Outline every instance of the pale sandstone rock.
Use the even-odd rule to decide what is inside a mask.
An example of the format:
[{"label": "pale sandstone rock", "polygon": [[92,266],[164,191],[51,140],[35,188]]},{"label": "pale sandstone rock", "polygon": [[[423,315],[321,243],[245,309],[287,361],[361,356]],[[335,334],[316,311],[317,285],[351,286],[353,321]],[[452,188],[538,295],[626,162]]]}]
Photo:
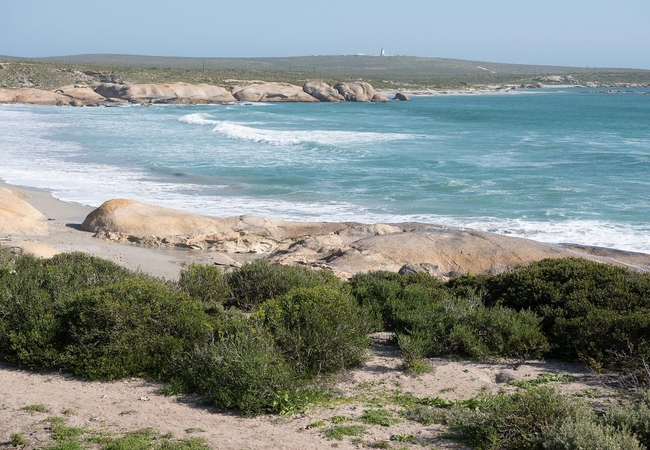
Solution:
[{"label": "pale sandstone rock", "polygon": [[78,101],[81,105],[88,104],[100,104],[106,101],[105,97],[96,93],[91,88],[82,86],[64,86],[54,91],[55,93],[63,95],[71,98]]},{"label": "pale sandstone rock", "polygon": [[443,281],[469,272],[476,274],[496,274],[546,258],[580,257],[650,272],[650,255],[575,246],[565,248],[524,239],[481,232],[414,223],[394,225],[380,224],[293,222],[247,215],[224,218],[208,217],[122,199],[108,201],[88,215],[81,228],[95,232],[97,237],[116,242],[131,242],[149,246],[180,247],[201,250],[211,249],[230,254],[248,252],[262,254],[269,262],[288,265],[295,264],[330,270],[342,278],[348,278],[355,273],[374,270],[425,272]]},{"label": "pale sandstone rock", "polygon": [[170,84],[141,84],[123,85],[111,83],[101,83],[95,90],[95,92],[109,99],[119,99],[137,103],[219,103],[235,101],[235,99],[230,92],[223,88],[204,84],[196,85],[191,85],[182,83]]},{"label": "pale sandstone rock", "polygon": [[386,101],[390,101],[380,94],[378,94],[370,84],[366,82],[359,82],[341,83],[337,83],[334,87],[345,99],[347,101],[359,102],[382,101],[382,96]]},{"label": "pale sandstone rock", "polygon": [[337,90],[325,83],[309,81],[304,84],[303,89],[306,93],[314,97],[323,102],[338,102],[345,101],[345,99]]},{"label": "pale sandstone rock", "polygon": [[10,248],[12,252],[20,255],[27,254],[40,258],[48,259],[60,253],[57,250],[46,244],[28,241],[11,241],[9,242],[3,243],[3,246]]},{"label": "pale sandstone rock", "polygon": [[11,191],[0,187],[0,233],[5,234],[30,235],[40,235],[47,234],[47,219],[44,215]]},{"label": "pale sandstone rock", "polygon": [[322,235],[339,231],[350,226],[345,224],[338,224],[303,222],[291,222],[274,219],[246,215],[224,218],[209,217],[123,199],[114,199],[106,202],[87,216],[82,225],[82,229],[96,233],[98,237],[108,240],[120,242],[133,242],[146,245],[166,247],[182,247],[198,249],[215,249],[219,251],[265,253],[275,249],[282,244],[288,244],[296,240],[312,235]]},{"label": "pale sandstone rock", "polygon": [[51,105],[56,105],[60,106],[65,105],[71,105],[73,100],[71,97],[45,90],[29,88],[25,88],[23,89],[7,89],[0,91],[0,103],[19,103],[28,104]]},{"label": "pale sandstone rock", "polygon": [[298,86],[285,83],[266,83],[256,83],[245,86],[234,86],[231,88],[232,94],[238,101],[259,102],[318,102],[319,100],[305,92]]},{"label": "pale sandstone rock", "polygon": [[372,97],[371,102],[389,103],[390,101],[390,99],[389,99],[382,94],[378,93],[377,93]]}]

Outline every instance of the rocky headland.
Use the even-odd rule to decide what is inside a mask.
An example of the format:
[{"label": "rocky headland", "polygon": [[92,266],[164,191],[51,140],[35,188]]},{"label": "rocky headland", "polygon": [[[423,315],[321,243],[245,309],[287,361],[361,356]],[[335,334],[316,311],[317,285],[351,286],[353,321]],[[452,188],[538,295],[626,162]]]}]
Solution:
[{"label": "rocky headland", "polygon": [[98,106],[106,104],[126,102],[140,104],[214,104],[236,102],[338,102],[346,101],[353,102],[391,102],[387,97],[377,92],[369,83],[361,81],[342,83],[331,86],[325,83],[308,81],[302,87],[286,83],[278,83],[258,81],[250,81],[242,84],[233,85],[228,89],[222,87],[205,84],[194,85],[183,83],[161,84],[133,84],[101,83],[93,87],[82,85],[65,86],[54,90],[45,90],[32,88],[10,89],[0,89],[0,103],[17,103],[64,106]]}]

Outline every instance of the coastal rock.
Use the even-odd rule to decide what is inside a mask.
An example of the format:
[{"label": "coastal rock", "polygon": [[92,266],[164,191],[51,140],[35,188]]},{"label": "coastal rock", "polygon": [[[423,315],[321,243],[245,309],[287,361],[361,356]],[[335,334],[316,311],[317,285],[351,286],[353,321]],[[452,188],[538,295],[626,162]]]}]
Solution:
[{"label": "coastal rock", "polygon": [[372,97],[371,102],[375,102],[388,103],[390,102],[390,99],[389,99],[382,94],[378,93],[377,93]]},{"label": "coastal rock", "polygon": [[125,199],[114,199],[106,202],[88,215],[82,224],[82,230],[94,232],[98,238],[119,242],[130,242],[159,247],[179,247],[197,249],[212,249],[226,252],[241,253],[267,253],[280,246],[311,235],[322,235],[337,232],[350,226],[345,224],[302,222],[289,222],[275,219],[246,215],[224,218],[209,217],[173,209],[150,205]]},{"label": "coastal rock", "polygon": [[205,84],[193,85],[181,83],[171,84],[139,84],[123,85],[111,83],[102,83],[94,90],[97,94],[110,99],[120,99],[136,103],[165,103],[172,104],[185,103],[190,104],[231,102],[236,100],[226,89],[217,86],[213,86]]},{"label": "coastal rock", "polygon": [[214,250],[226,253],[256,253],[270,262],[287,265],[302,265],[332,271],[342,278],[348,278],[355,273],[374,270],[400,271],[410,273],[425,272],[441,280],[457,277],[468,272],[475,274],[496,274],[546,258],[579,257],[645,271],[650,271],[650,256],[590,247],[550,245],[525,239],[482,232],[415,223],[399,224],[376,224],[309,222],[294,222],[248,215],[223,218],[209,217],[123,199],[108,201],[88,215],[82,225],[83,230],[94,232],[96,237],[111,241],[158,247],[175,247],[199,250]]},{"label": "coastal rock", "polygon": [[11,241],[3,244],[4,247],[8,247],[14,253],[19,255],[28,254],[38,258],[43,258],[48,259],[60,253],[57,250],[46,244],[28,241]]},{"label": "coastal rock", "polygon": [[412,100],[405,94],[400,92],[396,92],[394,96],[394,100],[403,101],[408,101]]},{"label": "coastal rock", "polygon": [[372,100],[377,93],[369,83],[357,81],[359,82],[339,83],[334,86],[338,93],[344,97],[346,101],[361,102],[368,102]]},{"label": "coastal rock", "polygon": [[75,106],[94,105],[98,105],[103,103],[107,100],[105,97],[94,92],[91,88],[84,86],[65,86],[53,91],[57,94],[60,94],[69,97],[73,100],[72,104]]},{"label": "coastal rock", "polygon": [[338,102],[345,101],[345,99],[337,90],[325,83],[309,81],[304,84],[303,89],[304,92],[314,97],[323,102]]},{"label": "coastal rock", "polygon": [[20,103],[27,104],[50,105],[58,106],[67,105],[71,105],[73,101],[71,97],[45,90],[30,88],[25,88],[21,89],[6,89],[0,90],[0,103]]},{"label": "coastal rock", "polygon": [[12,191],[4,188],[0,188],[0,233],[12,235],[42,235],[47,234],[48,230],[46,217],[32,206],[20,198]]},{"label": "coastal rock", "polygon": [[301,88],[297,86],[285,83],[269,83],[261,82],[243,86],[235,86],[231,88],[232,94],[238,101],[257,102],[316,102],[320,100],[310,95]]}]

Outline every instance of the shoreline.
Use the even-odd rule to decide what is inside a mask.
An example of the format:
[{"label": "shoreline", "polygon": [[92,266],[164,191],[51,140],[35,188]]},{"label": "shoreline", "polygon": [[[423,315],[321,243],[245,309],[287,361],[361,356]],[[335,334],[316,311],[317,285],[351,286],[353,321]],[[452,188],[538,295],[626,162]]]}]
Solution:
[{"label": "shoreline", "polygon": [[47,245],[62,253],[79,251],[114,262],[130,270],[139,271],[158,277],[169,279],[176,279],[182,267],[189,264],[189,257],[179,250],[150,248],[142,246],[117,244],[94,238],[92,233],[81,230],[81,224],[87,215],[96,208],[88,206],[59,200],[55,198],[46,190],[24,186],[11,185],[0,179],[0,188],[5,188],[19,194],[22,199],[33,206],[47,217],[49,231],[47,235],[38,236],[28,235],[0,235],[2,245],[11,247],[12,243],[29,242],[35,242]]},{"label": "shoreline", "polygon": [[[0,246],[19,246],[21,242],[45,244],[62,253],[78,251],[108,260],[134,271],[140,271],[156,277],[173,280],[178,278],[180,270],[192,263],[207,264],[221,266],[236,266],[272,255],[274,251],[231,251],[205,247],[201,249],[170,246],[155,246],[143,244],[137,244],[124,239],[113,240],[96,238],[94,232],[81,230],[81,222],[96,208],[57,199],[47,190],[10,184],[0,180],[0,188],[9,189],[46,216],[49,230],[48,234],[40,236],[26,235],[0,235]],[[650,271],[650,254],[620,250],[610,248],[575,244],[546,244],[531,240],[438,225],[436,224],[405,224],[417,233],[425,232],[447,233],[457,239],[460,234],[480,234],[513,242],[528,242],[531,247],[544,247],[555,249],[565,257],[574,256],[627,267],[638,271]],[[271,262],[309,264],[304,258],[290,259],[290,247],[285,243],[275,249],[285,249],[271,258]],[[356,224],[357,228],[368,228],[393,225],[373,224]],[[310,222],[285,222],[291,224],[309,227]],[[319,239],[320,234],[306,234],[305,239]],[[189,212],[171,209],[183,216],[193,216]],[[367,269],[352,265],[353,269],[363,271]],[[483,259],[489,259],[491,254],[483,254]],[[312,263],[312,267],[327,267]],[[266,218],[257,218],[262,221],[273,220]],[[393,265],[389,270],[400,269]],[[234,218],[222,218],[217,220],[230,220]],[[328,222],[314,222],[321,225]]]}]

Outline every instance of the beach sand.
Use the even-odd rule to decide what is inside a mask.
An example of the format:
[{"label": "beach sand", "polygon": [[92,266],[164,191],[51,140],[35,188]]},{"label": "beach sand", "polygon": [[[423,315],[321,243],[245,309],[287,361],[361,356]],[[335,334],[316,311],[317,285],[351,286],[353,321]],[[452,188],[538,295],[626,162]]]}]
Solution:
[{"label": "beach sand", "polygon": [[[0,188],[5,188],[18,193],[20,197],[45,215],[48,219],[49,234],[44,236],[30,236],[24,235],[0,236],[1,245],[9,246],[20,241],[44,243],[61,253],[79,251],[114,262],[131,270],[144,272],[154,276],[170,280],[177,279],[181,269],[192,262],[203,263],[219,262],[226,258],[220,252],[194,252],[190,250],[168,249],[159,249],[131,244],[118,244],[94,238],[93,233],[81,230],[81,224],[85,218],[94,208],[87,206],[57,200],[47,191],[26,187],[10,185],[0,181]],[[238,259],[245,260],[250,259],[250,255],[241,255]]]}]

